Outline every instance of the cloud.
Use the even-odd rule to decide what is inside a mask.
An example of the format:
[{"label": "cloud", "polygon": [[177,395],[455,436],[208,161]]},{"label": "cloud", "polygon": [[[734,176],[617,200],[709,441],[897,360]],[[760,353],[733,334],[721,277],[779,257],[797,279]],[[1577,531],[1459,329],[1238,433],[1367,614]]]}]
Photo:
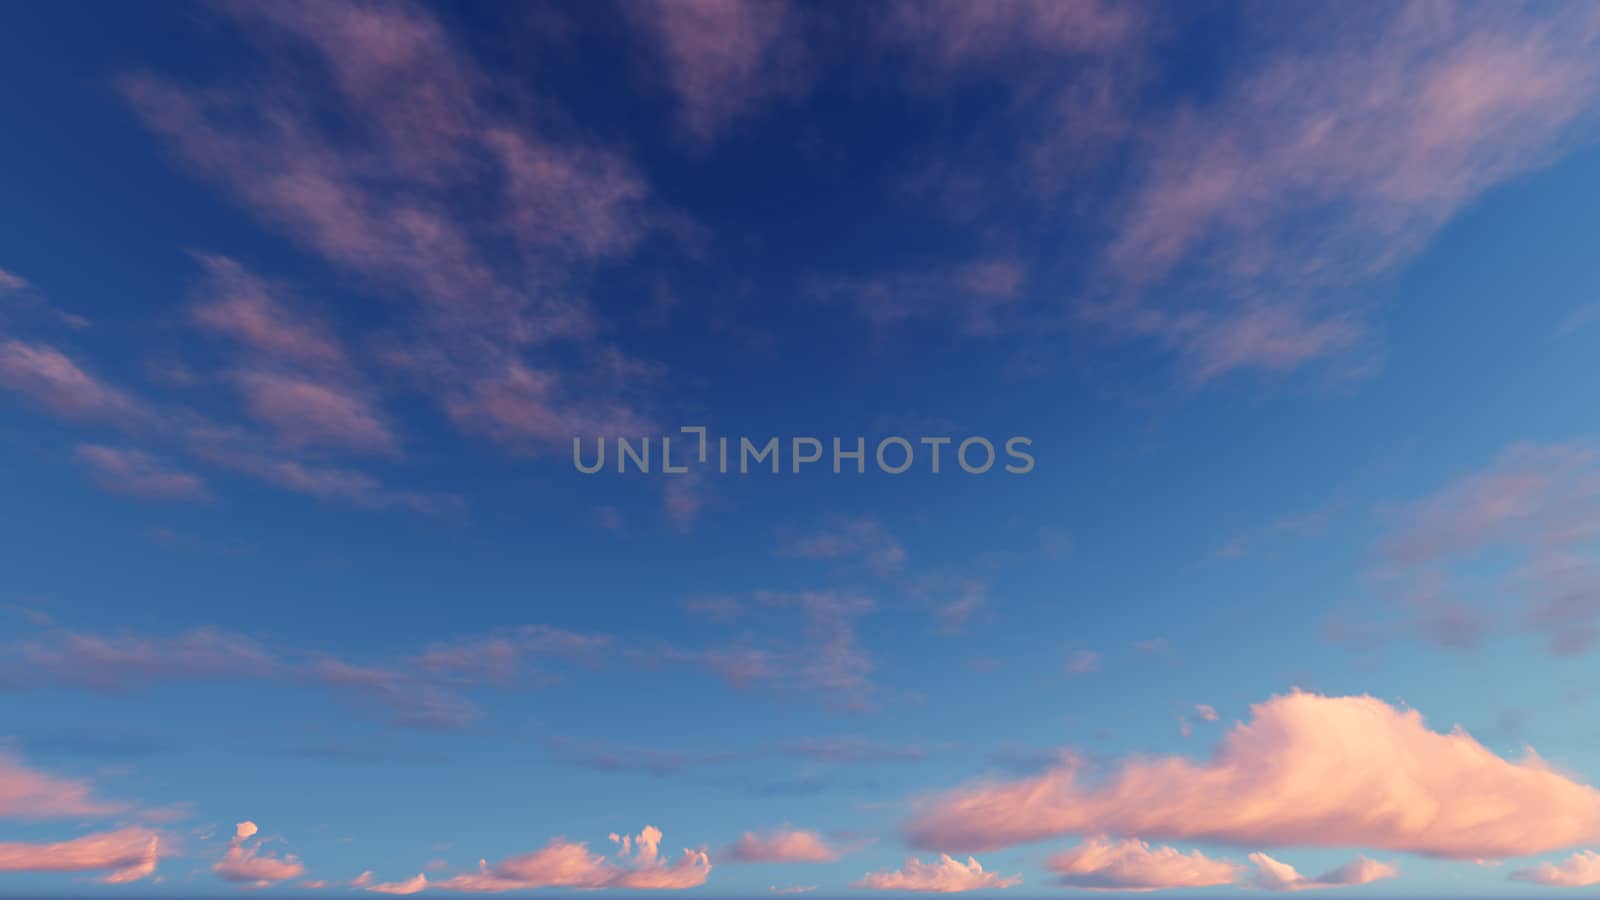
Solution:
[{"label": "cloud", "polygon": [[327,325],[291,307],[280,295],[279,291],[232,259],[216,255],[203,254],[196,257],[205,272],[201,301],[192,308],[191,315],[197,325],[207,330],[230,338],[262,358],[280,363],[322,369],[343,367],[347,362],[347,354]]},{"label": "cloud", "polygon": [[[1203,105],[1178,110],[1161,126],[1148,129],[1135,168],[1139,185],[1127,199],[1105,258],[1112,299],[1084,305],[1086,318],[1130,332],[1158,337],[1179,350],[1197,383],[1243,368],[1286,370],[1359,346],[1367,329],[1345,290],[1416,254],[1446,222],[1489,188],[1557,158],[1600,102],[1592,11],[1576,6],[1533,17],[1516,6],[1437,6],[1412,4],[1387,7],[1382,17],[1341,17],[1310,26]],[[1162,301],[1149,299],[1158,285]]]},{"label": "cloud", "polygon": [[[639,421],[623,384],[639,367],[619,366],[616,349],[594,342],[594,316],[578,285],[590,265],[629,254],[662,220],[643,181],[621,153],[534,124],[537,117],[524,114],[520,85],[486,74],[425,9],[407,4],[332,7],[309,1],[265,7],[221,6],[260,55],[252,75],[233,84],[192,87],[146,72],[121,79],[122,94],[146,126],[169,144],[183,164],[357,283],[408,302],[373,344],[376,360],[432,397],[458,427],[525,449],[563,448],[574,433],[629,433]],[[202,306],[202,322],[282,364],[335,365],[331,334],[267,297],[235,268],[205,261],[230,303]],[[387,449],[377,415],[365,415],[356,433],[326,433],[330,417],[310,413],[305,426],[354,449]],[[343,409],[363,396],[348,379],[340,382]],[[270,404],[277,426],[293,407]],[[296,394],[316,411],[328,404]]]},{"label": "cloud", "polygon": [[1218,720],[1218,715],[1215,709],[1211,706],[1207,704],[1197,704],[1194,708],[1196,715],[1202,720],[1208,722],[1214,722]]},{"label": "cloud", "polygon": [[213,867],[213,871],[224,881],[265,886],[299,877],[304,874],[304,868],[294,855],[279,857],[261,852],[261,841],[248,842],[259,833],[255,822],[245,821],[237,824],[235,834],[226,853]]},{"label": "cloud", "polygon": [[1099,652],[1087,650],[1080,650],[1070,656],[1065,667],[1068,675],[1082,675],[1099,671],[1101,659]]},{"label": "cloud", "polygon": [[667,73],[667,82],[678,100],[680,121],[687,134],[701,142],[709,142],[745,118],[753,116],[764,103],[800,97],[810,86],[811,75],[797,11],[785,0],[646,0],[626,7],[633,21],[649,36]]},{"label": "cloud", "polygon": [[427,730],[450,730],[465,727],[478,717],[478,709],[464,697],[402,671],[379,667],[358,665],[334,658],[324,658],[309,665],[305,670],[306,676],[324,685],[375,700],[390,710],[396,725]]},{"label": "cloud", "polygon": [[17,646],[26,665],[25,676],[97,690],[118,691],[162,681],[234,677],[262,677],[273,673],[277,661],[253,640],[222,629],[196,628],[169,638],[134,635],[105,636],[64,631],[52,632],[47,638],[22,642]]},{"label": "cloud", "polygon": [[807,287],[807,295],[817,303],[843,306],[857,317],[879,328],[898,327],[920,319],[950,322],[967,336],[980,337],[998,334],[1020,306],[1027,274],[1023,263],[1011,257],[979,258],[957,266],[933,265],[921,270],[893,271],[864,276],[815,278]]},{"label": "cloud", "polygon": [[355,451],[390,453],[396,449],[397,439],[383,419],[366,397],[351,388],[304,375],[259,370],[240,373],[238,380],[248,411],[252,417],[272,427],[285,445],[294,448],[322,446]]},{"label": "cloud", "polygon": [[148,498],[182,500],[205,500],[209,495],[200,476],[166,467],[157,459],[142,451],[81,443],[73,454],[94,471],[96,479],[106,490]]},{"label": "cloud", "polygon": [[0,268],[0,296],[9,293],[23,290],[28,287],[28,282],[20,276]]},{"label": "cloud", "polygon": [[1016,0],[1007,3],[973,4],[952,0],[900,0],[891,5],[881,27],[881,37],[888,42],[908,46],[943,67],[952,69],[996,60],[1030,50],[1056,54],[1087,53],[1117,47],[1134,35],[1140,20],[1137,13],[1125,5],[1100,2],[1057,3],[1050,0]]},{"label": "cloud", "polygon": [[537,851],[507,859],[493,866],[481,860],[478,873],[456,876],[435,884],[439,889],[469,892],[496,892],[551,887],[583,889],[621,888],[634,889],[686,889],[703,885],[711,869],[710,857],[703,851],[685,850],[678,860],[670,863],[660,858],[659,853],[662,831],[647,825],[637,836],[610,835],[620,849],[615,862],[591,853],[586,844],[557,837]]},{"label": "cloud", "polygon": [[131,422],[143,417],[144,410],[131,396],[92,375],[59,349],[45,344],[30,344],[15,339],[0,341],[0,386],[26,396],[67,418]]},{"label": "cloud", "polygon": [[1045,866],[1060,875],[1059,882],[1068,886],[1111,891],[1146,891],[1175,888],[1190,888],[1232,884],[1240,872],[1238,864],[1208,858],[1198,851],[1185,854],[1171,847],[1155,847],[1133,838],[1116,841],[1096,836],[1068,850],[1050,857]]},{"label": "cloud", "polygon": [[743,637],[738,645],[693,649],[674,647],[636,654],[641,661],[683,663],[705,667],[738,689],[754,685],[811,689],[850,709],[869,709],[875,700],[875,686],[870,678],[875,662],[859,641],[858,620],[877,607],[871,598],[857,594],[830,590],[787,592],[759,591],[734,603],[739,612],[772,612],[783,620],[785,638],[764,646],[753,646]]},{"label": "cloud", "polygon": [[1600,854],[1590,850],[1582,850],[1557,863],[1546,862],[1533,867],[1517,869],[1510,873],[1510,879],[1557,887],[1576,887],[1600,884]]},{"label": "cloud", "polygon": [[51,776],[26,767],[21,761],[0,750],[0,817],[31,819],[97,817],[112,815],[124,811],[126,806],[97,800],[89,783],[81,780]]},{"label": "cloud", "polygon": [[1427,729],[1419,712],[1400,710],[1369,696],[1331,697],[1295,691],[1252,707],[1253,719],[1232,729],[1211,760],[1197,763],[1181,757],[1137,757],[1120,762],[1106,778],[1093,784],[1081,782],[1082,760],[1072,757],[1035,778],[971,785],[936,797],[905,825],[909,840],[919,847],[984,850],[1066,834],[1132,833],[1163,840],[1198,840],[1257,846],[1373,847],[1452,859],[1487,859],[1540,853],[1600,837],[1600,793],[1548,767],[1531,749],[1520,763],[1498,757],[1461,730],[1441,734]]},{"label": "cloud", "polygon": [[419,873],[413,877],[399,882],[383,883],[368,884],[364,889],[373,892],[396,895],[408,895],[421,892],[429,885],[425,873]]},{"label": "cloud", "polygon": [[870,519],[857,519],[840,522],[834,527],[787,541],[780,548],[781,555],[804,559],[832,560],[854,558],[862,559],[877,575],[887,575],[901,569],[908,557],[901,544],[880,522]]},{"label": "cloud", "polygon": [[1278,861],[1264,853],[1251,853],[1249,859],[1257,870],[1251,881],[1254,886],[1265,890],[1288,891],[1359,885],[1395,877],[1399,872],[1390,865],[1362,857],[1314,878],[1308,878],[1298,873],[1293,867]]},{"label": "cloud", "polygon": [[[1600,637],[1600,567],[1589,552],[1594,537],[1600,534],[1600,453],[1584,445],[1520,443],[1506,449],[1484,468],[1463,475],[1421,500],[1386,510],[1393,523],[1377,544],[1379,583],[1389,591],[1397,618],[1366,623],[1336,623],[1333,638],[1370,638],[1412,634],[1444,647],[1475,647],[1500,627],[1542,633],[1552,654],[1576,654],[1589,650]],[[1503,598],[1515,618],[1505,621],[1498,610],[1464,598],[1475,594]]]},{"label": "cloud", "polygon": [[720,855],[734,862],[751,863],[810,863],[833,862],[841,856],[840,851],[829,845],[817,832],[804,830],[779,830],[763,834],[746,832],[730,847]]},{"label": "cloud", "polygon": [[95,833],[57,843],[0,843],[0,872],[107,872],[97,880],[109,884],[121,884],[141,880],[155,873],[159,861],[160,839],[157,833],[137,826],[109,832]]},{"label": "cloud", "polygon": [[1021,875],[1004,877],[997,873],[985,871],[978,861],[970,856],[965,864],[947,855],[941,855],[936,863],[924,863],[916,857],[908,857],[901,869],[869,873],[851,886],[858,888],[881,890],[947,893],[996,888],[1007,888],[1022,883]]}]

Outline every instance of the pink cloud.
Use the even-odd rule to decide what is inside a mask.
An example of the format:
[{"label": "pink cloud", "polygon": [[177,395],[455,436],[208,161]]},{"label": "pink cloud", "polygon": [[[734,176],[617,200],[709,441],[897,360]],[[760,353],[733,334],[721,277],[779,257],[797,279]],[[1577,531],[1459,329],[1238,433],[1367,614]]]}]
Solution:
[{"label": "pink cloud", "polygon": [[1533,867],[1519,869],[1512,872],[1509,877],[1516,880],[1557,887],[1576,887],[1600,884],[1600,853],[1583,849],[1564,860],[1554,863],[1546,862]]},{"label": "pink cloud", "polygon": [[254,822],[246,821],[237,824],[235,834],[225,855],[213,866],[213,870],[223,881],[265,886],[299,877],[304,874],[304,868],[294,856],[279,857],[261,852],[261,841],[249,842],[259,832]]},{"label": "pink cloud", "polygon": [[110,832],[96,833],[57,843],[0,843],[0,872],[108,872],[98,880],[108,884],[123,884],[143,879],[155,873],[159,861],[160,839],[156,833],[143,828],[129,827]]},{"label": "pink cloud", "polygon": [[1051,871],[1059,873],[1061,884],[1095,890],[1118,891],[1146,891],[1177,888],[1191,888],[1232,884],[1240,872],[1238,864],[1208,858],[1198,851],[1186,854],[1170,847],[1155,847],[1133,838],[1116,841],[1096,836],[1068,850],[1050,857],[1046,864]]},{"label": "pink cloud", "polygon": [[985,871],[980,863],[970,856],[965,864],[947,855],[941,855],[935,863],[925,863],[914,857],[908,857],[901,869],[869,873],[851,886],[858,888],[898,891],[950,893],[984,889],[1009,888],[1021,883],[1021,875],[1004,877],[997,873]]},{"label": "pink cloud", "polygon": [[1374,847],[1453,859],[1486,859],[1532,854],[1582,843],[1600,836],[1600,793],[1550,768],[1530,750],[1523,762],[1510,762],[1492,753],[1464,732],[1437,733],[1426,728],[1419,712],[1399,710],[1373,697],[1329,697],[1296,691],[1252,707],[1253,719],[1232,729],[1211,760],[1197,763],[1181,757],[1138,757],[1122,761],[1102,782],[1081,782],[1082,763],[1073,756],[1035,778],[971,785],[932,799],[905,827],[910,840],[919,847],[983,850],[1067,834],[1135,834],[1166,840],[1199,840],[1261,846]]},{"label": "pink cloud", "polygon": [[[615,353],[586,343],[595,330],[588,304],[576,286],[585,264],[626,253],[659,222],[643,181],[621,154],[571,139],[558,140],[532,127],[533,117],[519,115],[518,87],[487,76],[426,10],[414,6],[342,7],[291,1],[270,8],[224,5],[269,58],[259,80],[236,87],[189,88],[146,73],[122,80],[123,94],[149,128],[170,142],[183,162],[335,267],[410,303],[409,314],[386,334],[380,360],[435,397],[459,425],[501,439],[563,445],[587,426],[636,423],[622,395]],[[209,321],[276,359],[329,357],[328,335],[263,304],[243,281],[245,299],[212,311]],[[463,217],[458,204],[464,195],[480,199],[483,213]],[[360,446],[383,442],[371,419],[364,419]],[[310,95],[306,86],[331,83],[333,91]],[[234,272],[222,271],[224,285],[239,287]],[[559,353],[549,350],[557,342],[577,343]],[[357,397],[346,379],[342,395]]]},{"label": "pink cloud", "polygon": [[20,276],[0,268],[0,295],[23,290],[28,287],[28,282]]},{"label": "pink cloud", "polygon": [[588,852],[587,844],[556,838],[537,851],[507,859],[493,866],[481,861],[478,873],[457,876],[435,884],[439,889],[469,892],[495,892],[551,887],[586,889],[616,888],[639,889],[686,889],[703,885],[711,869],[709,857],[702,851],[685,850],[677,861],[669,863],[659,857],[661,830],[647,825],[638,836],[610,836],[621,848],[616,862]]},{"label": "pink cloud", "polygon": [[470,701],[454,692],[401,671],[386,668],[358,665],[331,658],[324,658],[305,668],[306,676],[324,685],[375,700],[391,710],[395,724],[414,728],[447,730],[465,727],[477,718],[478,710]]},{"label": "pink cloud", "polygon": [[1128,6],[1090,0],[1064,4],[1049,0],[1015,0],[1003,3],[964,3],[959,0],[902,0],[893,4],[883,26],[882,37],[893,43],[907,45],[922,52],[943,66],[952,67],[995,60],[1030,49],[1054,53],[1087,53],[1120,46],[1136,32],[1140,16]]},{"label": "pink cloud", "polygon": [[230,258],[202,254],[198,259],[206,273],[204,292],[206,299],[194,308],[191,313],[196,323],[209,330],[227,336],[266,358],[282,362],[315,367],[341,366],[346,360],[346,355],[336,339],[322,323],[289,308],[269,285]]},{"label": "pink cloud", "polygon": [[97,800],[89,783],[81,780],[55,777],[27,768],[23,763],[4,752],[0,752],[0,817],[34,819],[108,816],[122,812],[126,807]]},{"label": "pink cloud", "polygon": [[886,328],[900,326],[918,319],[950,322],[967,336],[980,337],[997,334],[1020,306],[1026,270],[1021,262],[1009,257],[978,258],[959,265],[933,264],[922,270],[899,270],[858,277],[817,278],[808,286],[811,297],[819,303],[843,306],[857,317],[873,325]]},{"label": "pink cloud", "polygon": [[259,370],[242,373],[240,383],[250,415],[274,428],[283,442],[293,448],[323,446],[362,451],[388,453],[396,450],[397,440],[381,416],[366,397],[351,388],[308,376],[270,371]]},{"label": "pink cloud", "polygon": [[29,674],[96,690],[119,690],[153,682],[178,679],[264,676],[272,673],[277,665],[273,657],[252,640],[224,630],[199,627],[169,638],[134,635],[106,636],[63,631],[18,645]]},{"label": "pink cloud", "polygon": [[880,522],[870,519],[855,519],[841,522],[824,530],[788,541],[780,549],[780,554],[805,559],[822,559],[829,560],[858,558],[865,562],[877,575],[887,575],[902,568],[907,558],[906,552],[900,543]]},{"label": "pink cloud", "polygon": [[1073,676],[1088,674],[1099,671],[1101,663],[1101,656],[1098,652],[1089,650],[1081,650],[1072,654],[1067,661],[1065,667],[1066,673]]},{"label": "pink cloud", "polygon": [[[1422,500],[1386,510],[1394,523],[1376,546],[1381,562],[1375,574],[1391,594],[1398,620],[1361,624],[1337,623],[1333,637],[1356,638],[1412,633],[1449,648],[1475,646],[1501,625],[1543,633],[1553,654],[1586,652],[1600,637],[1600,568],[1589,558],[1588,547],[1600,530],[1600,454],[1588,446],[1526,444],[1511,446],[1483,469],[1463,475]],[[1504,612],[1463,598],[1483,594],[1504,598],[1515,620],[1504,621]]]},{"label": "pink cloud", "polygon": [[60,350],[44,344],[30,344],[15,340],[0,341],[0,386],[30,397],[61,415],[73,418],[131,421],[142,416],[142,408],[132,397],[87,372]]},{"label": "pink cloud", "polygon": [[413,877],[397,882],[369,884],[365,889],[372,892],[395,895],[408,895],[421,892],[429,885],[425,873],[419,873]]},{"label": "pink cloud", "polygon": [[841,852],[830,845],[816,832],[804,830],[779,830],[764,834],[746,832],[730,847],[722,855],[735,862],[754,863],[815,863],[836,861]]},{"label": "pink cloud", "polygon": [[192,500],[203,500],[209,497],[204,482],[199,476],[165,467],[153,457],[139,450],[114,448],[101,445],[83,444],[76,447],[75,456],[93,470],[97,481],[106,489],[114,492],[159,499]]},{"label": "pink cloud", "polygon": [[[1391,6],[1382,19],[1341,20],[1313,28],[1315,47],[1301,42],[1239,79],[1206,107],[1182,109],[1145,139],[1139,184],[1128,203],[1106,256],[1116,299],[1083,309],[1090,318],[1133,333],[1158,336],[1180,349],[1196,382],[1247,367],[1286,370],[1358,345],[1365,334],[1357,306],[1318,299],[1383,272],[1419,251],[1452,216],[1494,185],[1549,162],[1565,149],[1576,125],[1594,114],[1600,94],[1591,11],[1573,6],[1550,16],[1523,17],[1515,7]],[[1189,284],[1205,284],[1209,305],[1151,300],[1148,292],[1176,272]]]},{"label": "pink cloud", "polygon": [[1260,852],[1250,854],[1249,859],[1257,870],[1252,880],[1253,886],[1266,890],[1292,891],[1360,885],[1396,877],[1400,873],[1390,865],[1362,857],[1314,878],[1303,876],[1291,866]]},{"label": "pink cloud", "polygon": [[653,39],[679,103],[682,123],[688,134],[707,142],[766,102],[797,97],[810,87],[810,73],[797,12],[784,0],[653,0],[628,7],[638,25]]}]

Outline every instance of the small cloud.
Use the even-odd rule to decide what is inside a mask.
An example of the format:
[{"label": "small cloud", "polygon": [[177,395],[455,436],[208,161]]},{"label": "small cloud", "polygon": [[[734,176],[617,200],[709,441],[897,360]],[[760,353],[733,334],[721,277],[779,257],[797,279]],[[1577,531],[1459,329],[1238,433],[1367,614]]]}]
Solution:
[{"label": "small cloud", "polygon": [[1067,674],[1074,676],[1087,674],[1100,671],[1101,656],[1098,652],[1089,650],[1080,650],[1071,655],[1067,661],[1065,667]]},{"label": "small cloud", "polygon": [[972,856],[964,863],[942,853],[936,862],[926,863],[915,857],[908,857],[901,869],[869,873],[851,886],[858,888],[895,891],[950,893],[995,888],[1009,888],[1021,883],[1021,876],[1002,876],[997,873],[985,871],[983,866]]}]

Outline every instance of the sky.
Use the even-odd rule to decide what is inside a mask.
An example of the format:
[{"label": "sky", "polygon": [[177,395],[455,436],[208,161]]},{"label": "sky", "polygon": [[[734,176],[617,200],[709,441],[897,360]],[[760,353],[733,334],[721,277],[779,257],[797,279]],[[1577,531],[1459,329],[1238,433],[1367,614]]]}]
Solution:
[{"label": "sky", "polygon": [[1600,881],[1600,419],[1600,272],[1593,217],[1600,204],[1600,8],[1588,3],[1127,4],[1001,0],[811,4],[782,0],[600,0],[594,3],[98,2],[0,5],[0,897],[173,897],[529,893],[1067,896],[1158,890],[1185,897],[1308,890],[1381,897],[1557,896]]}]

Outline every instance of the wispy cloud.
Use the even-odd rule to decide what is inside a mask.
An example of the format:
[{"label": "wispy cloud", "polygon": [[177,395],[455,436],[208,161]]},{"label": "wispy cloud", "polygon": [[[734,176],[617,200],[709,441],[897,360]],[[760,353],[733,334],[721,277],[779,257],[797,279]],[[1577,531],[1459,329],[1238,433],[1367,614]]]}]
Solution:
[{"label": "wispy cloud", "polygon": [[154,874],[158,866],[161,846],[160,835],[145,828],[130,827],[108,832],[94,833],[64,841],[51,843],[0,843],[0,872],[106,872],[96,880],[108,884],[124,884],[144,879]]},{"label": "wispy cloud", "polygon": [[83,443],[76,448],[75,456],[92,470],[98,483],[108,491],[158,499],[183,500],[206,500],[209,496],[204,481],[197,475],[164,466],[160,461],[143,451]]}]

